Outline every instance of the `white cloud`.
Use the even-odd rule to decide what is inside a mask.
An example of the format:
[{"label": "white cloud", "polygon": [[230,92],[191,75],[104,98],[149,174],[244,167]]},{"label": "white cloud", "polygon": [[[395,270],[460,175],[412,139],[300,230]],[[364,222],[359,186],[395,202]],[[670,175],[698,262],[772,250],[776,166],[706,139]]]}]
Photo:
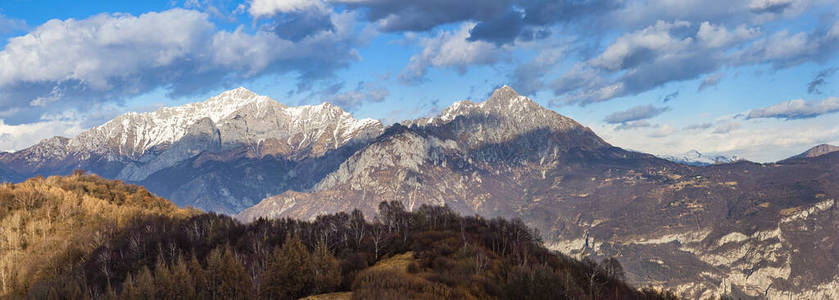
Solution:
[{"label": "white cloud", "polygon": [[754,28],[748,28],[742,24],[735,29],[731,31],[722,26],[716,26],[706,21],[701,23],[700,27],[697,33],[697,37],[705,47],[717,48],[731,45],[731,44],[754,38],[759,35],[759,31]]},{"label": "white cloud", "polygon": [[641,30],[618,37],[615,42],[608,46],[600,55],[589,62],[591,66],[613,71],[633,67],[638,64],[651,60],[656,54],[680,51],[684,51],[692,42],[692,38],[678,38],[671,35],[670,31],[689,26],[689,22],[669,22],[659,21],[654,25]]},{"label": "white cloud", "polygon": [[327,10],[325,4],[319,0],[251,0],[248,12],[255,17],[261,17],[274,15],[278,13],[284,13],[297,12],[312,9],[323,11]]},{"label": "white cloud", "polygon": [[214,27],[203,14],[194,11],[176,9],[159,13],[153,12],[137,17],[117,14],[113,15],[104,14],[81,20],[51,20],[24,36],[12,38],[0,54],[0,88],[21,82],[58,81],[77,80],[94,89],[100,90],[109,89],[111,78],[128,77],[139,69],[164,67],[189,59],[196,50],[206,47],[204,41],[214,32]]},{"label": "white cloud", "polygon": [[821,101],[805,101],[801,99],[792,100],[775,104],[764,108],[754,109],[748,112],[746,116],[747,119],[773,118],[790,120],[812,118],[831,113],[839,112],[839,98],[835,97],[831,97]]},{"label": "white cloud", "polygon": [[8,125],[0,119],[0,151],[15,151],[23,149],[32,145],[44,139],[56,136],[72,137],[80,133],[86,129],[79,120],[45,120],[32,123],[17,125]]},{"label": "white cloud", "polygon": [[464,23],[460,28],[454,31],[441,31],[436,36],[428,38],[421,38],[419,42],[424,48],[421,52],[411,57],[409,65],[400,73],[400,78],[405,81],[412,81],[421,80],[429,67],[444,68],[453,68],[462,73],[466,71],[467,67],[474,65],[486,65],[498,62],[504,56],[504,51],[494,44],[483,41],[469,41],[470,31],[475,25],[474,23]]},{"label": "white cloud", "polygon": [[751,46],[736,53],[732,58],[734,64],[742,65],[749,64],[770,63],[776,68],[786,68],[810,61],[819,61],[834,57],[839,47],[839,29],[833,30],[839,26],[839,20],[832,25],[833,29],[825,33],[819,30],[809,33],[804,32],[792,33],[787,30],[781,30],[754,42]]},{"label": "white cloud", "polygon": [[784,68],[810,61],[821,61],[832,58],[839,48],[839,34],[817,30],[795,33],[782,30],[763,38],[760,30],[742,25],[730,29],[722,25],[703,22],[696,25],[683,21],[666,22],[660,20],[654,25],[619,36],[601,52],[593,58],[578,64],[554,80],[550,86],[559,98],[555,103],[575,103],[583,105],[646,92],[668,83],[696,79],[705,76],[702,87],[708,87],[719,81],[718,75],[710,75],[724,67],[763,64],[770,64],[777,68]]},{"label": "white cloud", "polygon": [[87,107],[79,103],[98,103],[119,101],[123,98],[162,88],[174,95],[186,95],[217,88],[221,85],[232,85],[240,81],[270,73],[294,73],[298,75],[300,86],[311,85],[313,81],[331,76],[333,71],[359,59],[355,47],[367,42],[371,36],[370,25],[359,31],[354,12],[330,13],[325,16],[333,25],[331,29],[312,33],[296,41],[286,40],[269,31],[259,30],[251,34],[242,29],[231,32],[216,29],[206,13],[182,9],[174,9],[161,12],[152,12],[136,16],[124,14],[101,14],[85,19],[50,20],[25,35],[11,39],[0,53],[0,111],[19,107],[23,112],[5,119],[10,125],[37,120],[44,111]]}]

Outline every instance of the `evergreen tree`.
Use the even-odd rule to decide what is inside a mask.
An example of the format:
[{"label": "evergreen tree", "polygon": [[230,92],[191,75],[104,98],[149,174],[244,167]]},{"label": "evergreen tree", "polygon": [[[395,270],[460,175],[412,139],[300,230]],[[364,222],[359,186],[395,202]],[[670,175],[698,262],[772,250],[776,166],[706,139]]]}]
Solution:
[{"label": "evergreen tree", "polygon": [[177,291],[185,287],[177,286],[171,273],[167,265],[163,259],[159,257],[156,266],[155,264],[154,280],[156,291],[156,296],[161,299],[175,299],[177,296]]},{"label": "evergreen tree", "polygon": [[221,249],[217,248],[212,250],[208,257],[207,264],[207,275],[211,299],[251,299],[251,295],[252,285],[249,277],[243,266],[233,251],[228,244]]},{"label": "evergreen tree", "polygon": [[271,299],[297,299],[307,294],[307,289],[311,284],[312,280],[311,261],[310,254],[297,236],[287,235],[285,241],[281,249],[275,250],[267,265],[266,269],[262,274],[262,287],[260,293],[260,298]]},{"label": "evergreen tree", "polygon": [[316,245],[312,255],[312,260],[313,292],[316,294],[330,292],[334,291],[341,284],[341,277],[340,262],[332,254],[323,239]]},{"label": "evergreen tree", "polygon": [[155,281],[152,274],[150,270],[147,266],[143,266],[140,272],[137,276],[136,282],[136,286],[140,299],[156,299],[155,294],[156,291],[155,286]]},{"label": "evergreen tree", "polygon": [[194,289],[193,288],[193,292],[197,298],[202,299],[206,299],[210,297],[209,292],[210,288],[208,284],[208,281],[206,273],[203,267],[202,267],[194,253],[193,253],[190,260],[188,264],[188,270],[191,275]]},{"label": "evergreen tree", "polygon": [[171,272],[173,284],[176,287],[174,299],[195,299],[196,295],[195,290],[196,290],[192,275],[186,262],[182,256],[178,256],[176,262],[172,265]]},{"label": "evergreen tree", "polygon": [[137,289],[132,275],[128,273],[122,285],[122,289],[120,294],[120,298],[124,300],[137,300],[141,298]]}]

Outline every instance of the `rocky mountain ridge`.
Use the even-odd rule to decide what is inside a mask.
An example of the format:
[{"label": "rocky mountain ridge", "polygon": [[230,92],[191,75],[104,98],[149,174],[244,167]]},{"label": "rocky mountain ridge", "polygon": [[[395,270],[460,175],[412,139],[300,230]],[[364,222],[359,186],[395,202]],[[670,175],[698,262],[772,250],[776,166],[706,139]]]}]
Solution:
[{"label": "rocky mountain ridge", "polygon": [[543,108],[529,105],[529,100],[504,87],[483,103],[458,102],[435,117],[405,122],[387,129],[384,134],[349,158],[307,192],[291,191],[267,198],[237,216],[244,221],[262,217],[312,219],[321,214],[360,209],[367,215],[375,214],[378,200],[398,200],[410,209],[423,204],[447,205],[461,213],[520,218],[540,231],[548,247],[571,255],[618,258],[624,265],[630,282],[638,286],[655,286],[674,289],[687,298],[733,295],[740,298],[834,298],[839,296],[839,270],[829,267],[839,264],[835,201],[839,198],[834,182],[839,181],[839,154],[829,154],[793,163],[761,164],[741,161],[703,166],[686,165],[611,146],[582,125]]},{"label": "rocky mountain ridge", "polygon": [[660,155],[658,157],[671,161],[683,164],[697,166],[704,166],[716,164],[730,163],[738,161],[741,159],[736,155],[730,155],[714,154],[702,153],[696,150],[689,150],[691,151],[676,155]]},{"label": "rocky mountain ridge", "polygon": [[812,158],[820,156],[839,151],[839,146],[837,146],[826,144],[822,144],[815,146],[800,154],[789,158],[788,160],[791,159]]},{"label": "rocky mountain ridge", "polygon": [[[85,169],[103,176],[135,183],[160,182],[160,178],[150,178],[154,173],[166,171],[200,155],[204,161],[220,156],[228,160],[239,159],[252,160],[271,159],[294,165],[311,160],[335,161],[328,153],[347,153],[341,148],[354,149],[381,134],[383,127],[379,121],[369,119],[357,120],[338,107],[328,103],[289,107],[265,96],[260,96],[244,88],[237,88],[210,98],[203,102],[191,103],[175,107],[165,107],[149,113],[125,113],[100,126],[95,127],[72,138],[55,137],[18,152],[0,154],[0,163],[23,177],[38,175],[68,174],[74,169]],[[281,189],[261,189],[265,193],[224,197],[227,204],[221,205],[208,198],[199,200],[180,195],[198,194],[227,195],[233,182],[193,183],[191,188],[181,189],[151,184],[149,189],[171,199],[180,205],[191,205],[206,209],[234,213],[249,206],[268,194],[285,191]],[[294,183],[282,182],[264,183],[268,185],[302,189],[306,185],[298,180]],[[262,170],[263,174],[253,174],[243,178],[264,178],[270,176],[273,170]],[[289,180],[274,176],[276,180]]]},{"label": "rocky mountain ridge", "polygon": [[[376,121],[359,121],[331,104],[291,108],[241,89],[228,92],[229,99],[241,99],[235,105],[190,117],[159,117],[147,122],[131,116],[110,123],[80,145],[104,145],[102,151],[77,151],[68,146],[73,139],[53,138],[20,152],[0,154],[0,174],[26,176],[70,173],[75,167],[142,185],[180,205],[237,215],[242,220],[291,217],[310,220],[320,215],[361,209],[366,216],[376,215],[379,202],[397,200],[411,210],[424,204],[447,205],[461,214],[522,219],[528,225],[538,229],[547,247],[572,255],[617,258],[625,267],[628,281],[637,286],[656,286],[674,289],[689,299],[727,294],[742,298],[839,298],[839,269],[837,218],[839,151],[767,164],[740,161],[704,166],[687,165],[611,146],[586,127],[504,87],[482,102],[460,101],[434,117],[403,122],[385,129]],[[188,124],[171,131],[154,129],[141,124]],[[122,126],[124,120],[141,126]]]}]

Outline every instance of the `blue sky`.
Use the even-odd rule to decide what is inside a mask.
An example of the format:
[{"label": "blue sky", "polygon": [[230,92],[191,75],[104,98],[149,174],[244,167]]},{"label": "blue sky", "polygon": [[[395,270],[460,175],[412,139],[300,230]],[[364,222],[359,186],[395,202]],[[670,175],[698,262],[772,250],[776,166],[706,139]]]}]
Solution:
[{"label": "blue sky", "polygon": [[583,123],[616,146],[658,154],[675,154],[692,150],[730,154],[758,161],[775,161],[821,143],[839,143],[839,6],[833,1],[811,0],[644,0],[496,0],[474,1],[428,0],[290,0],[84,1],[2,0],[0,10],[0,150],[19,150],[52,135],[71,136],[127,111],[148,111],[159,107],[199,101],[227,89],[243,86],[292,106],[330,101],[359,117],[377,118],[386,123],[432,115],[454,102],[465,99],[480,101],[500,85],[509,85],[543,105]]}]

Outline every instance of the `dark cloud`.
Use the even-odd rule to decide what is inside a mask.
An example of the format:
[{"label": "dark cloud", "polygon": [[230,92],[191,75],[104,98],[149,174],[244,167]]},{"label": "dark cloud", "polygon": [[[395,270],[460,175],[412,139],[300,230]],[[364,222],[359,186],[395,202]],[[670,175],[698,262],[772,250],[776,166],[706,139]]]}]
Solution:
[{"label": "dark cloud", "polygon": [[331,15],[328,11],[314,10],[302,10],[304,11],[282,14],[280,14],[274,17],[274,24],[271,25],[271,31],[281,38],[297,42],[307,37],[323,31],[334,31],[335,29],[331,19]]},{"label": "dark cloud", "polygon": [[493,42],[497,44],[506,44],[514,41],[521,33],[525,25],[521,12],[512,10],[495,19],[478,23],[470,32],[469,40],[472,41],[481,40]]},{"label": "dark cloud", "polygon": [[809,94],[821,94],[819,87],[826,83],[826,78],[832,76],[839,68],[835,67],[831,67],[833,68],[828,68],[820,71],[816,75],[814,79],[808,83],[808,87],[807,90]]},{"label": "dark cloud", "polygon": [[839,98],[831,97],[821,101],[805,101],[801,99],[783,102],[770,106],[764,108],[754,109],[750,111],[746,114],[746,119],[771,118],[790,120],[813,118],[826,114],[839,112]]},{"label": "dark cloud", "polygon": [[379,28],[386,32],[417,31],[426,31],[441,25],[465,21],[485,21],[494,19],[502,16],[509,11],[516,1],[510,0],[487,0],[478,2],[466,1],[436,0],[408,1],[396,0],[336,0],[335,3],[343,3],[354,9],[365,9],[368,20],[379,24]]},{"label": "dark cloud", "polygon": [[613,113],[605,117],[604,121],[610,124],[618,124],[649,119],[659,115],[670,109],[667,107],[655,107],[651,105],[644,105],[640,106],[636,106],[626,110]]},{"label": "dark cloud", "polygon": [[789,0],[783,0],[779,1],[775,0],[759,0],[755,1],[751,1],[750,8],[751,12],[758,14],[778,14],[783,13],[787,9],[791,7],[793,3]]},{"label": "dark cloud", "polygon": [[662,102],[666,103],[675,99],[679,96],[679,91],[675,91],[671,93],[666,95],[663,97]]},{"label": "dark cloud", "polygon": [[550,34],[549,26],[561,23],[565,23],[583,18],[601,15],[620,8],[624,2],[612,0],[486,0],[477,2],[471,1],[433,0],[414,1],[392,0],[336,0],[335,3],[342,3],[353,9],[364,9],[368,20],[379,24],[379,29],[386,32],[427,31],[441,25],[469,21],[477,23],[472,33],[471,40],[479,40],[502,44],[510,43],[517,39],[528,40],[547,38]]}]

